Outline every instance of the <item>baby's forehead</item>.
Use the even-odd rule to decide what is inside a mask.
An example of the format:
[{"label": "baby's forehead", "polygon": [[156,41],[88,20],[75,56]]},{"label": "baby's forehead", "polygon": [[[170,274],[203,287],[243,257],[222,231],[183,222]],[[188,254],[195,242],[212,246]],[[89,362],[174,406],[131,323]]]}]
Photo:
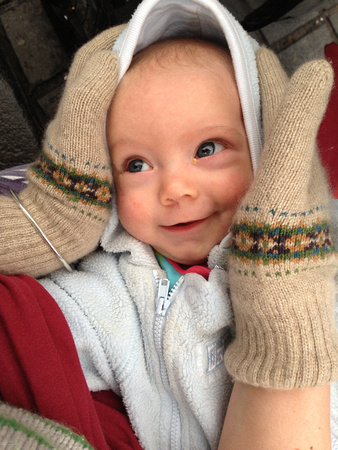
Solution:
[{"label": "baby's forehead", "polygon": [[161,68],[166,69],[176,65],[180,67],[188,67],[195,66],[202,67],[216,71],[226,68],[234,73],[230,52],[228,48],[218,43],[202,39],[192,38],[176,38],[159,41],[149,46],[137,53],[134,57],[127,72],[132,72],[139,68],[143,70],[150,71]]},{"label": "baby's forehead", "polygon": [[220,88],[232,86],[238,91],[234,68],[229,49],[223,46],[218,43],[206,40],[193,38],[176,38],[159,41],[138,52],[134,57],[127,71],[118,85],[109,109],[116,103],[118,98],[124,97],[125,102],[127,97],[136,95],[135,93],[140,87],[147,92],[150,85],[153,90],[155,85],[160,89],[167,85],[169,80],[181,84],[182,79],[186,79],[191,77],[200,78],[204,82],[213,83],[221,83]]}]

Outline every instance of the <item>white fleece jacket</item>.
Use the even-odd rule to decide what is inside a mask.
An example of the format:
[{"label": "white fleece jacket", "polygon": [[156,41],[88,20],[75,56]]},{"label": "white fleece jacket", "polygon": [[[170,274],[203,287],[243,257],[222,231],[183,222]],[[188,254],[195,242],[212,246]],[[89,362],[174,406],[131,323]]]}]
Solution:
[{"label": "white fleece jacket", "polygon": [[149,449],[181,448],[188,449],[197,448],[201,449],[217,447],[232,386],[223,361],[225,348],[232,335],[234,326],[230,302],[227,295],[224,265],[226,258],[225,241],[216,251],[217,258],[208,262],[212,268],[208,282],[198,274],[186,274],[169,297],[170,305],[166,312],[156,311],[156,302],[160,279],[167,276],[160,268],[151,248],[130,236],[122,227],[117,227],[114,253],[99,252],[93,253],[82,261],[76,273],[56,272],[40,282],[56,300],[65,315],[73,335],[87,383],[91,391],[111,389],[123,398],[133,427],[143,447]]}]

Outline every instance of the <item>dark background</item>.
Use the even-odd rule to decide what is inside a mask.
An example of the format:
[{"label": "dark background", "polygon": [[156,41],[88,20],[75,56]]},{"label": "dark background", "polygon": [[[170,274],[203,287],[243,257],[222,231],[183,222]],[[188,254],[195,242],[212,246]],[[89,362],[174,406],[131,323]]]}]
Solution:
[{"label": "dark background", "polygon": [[[104,28],[128,21],[139,0],[16,0],[0,0],[0,170],[9,167],[33,161],[38,153],[45,126],[53,116],[63,88],[66,73],[74,53],[79,46]],[[287,71],[291,73],[301,64],[308,60],[324,56],[324,46],[332,42],[338,42],[338,0],[222,0],[224,4],[253,36],[261,43],[269,46],[277,52]]]}]

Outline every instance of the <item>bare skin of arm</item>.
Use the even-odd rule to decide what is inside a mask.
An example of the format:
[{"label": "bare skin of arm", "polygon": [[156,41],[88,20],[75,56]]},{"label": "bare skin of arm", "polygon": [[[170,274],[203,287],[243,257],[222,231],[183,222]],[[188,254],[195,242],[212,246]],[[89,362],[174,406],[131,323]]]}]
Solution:
[{"label": "bare skin of arm", "polygon": [[226,416],[220,443],[218,449],[235,450],[331,450],[330,424],[330,386],[285,391],[261,388],[241,383],[235,382]]}]

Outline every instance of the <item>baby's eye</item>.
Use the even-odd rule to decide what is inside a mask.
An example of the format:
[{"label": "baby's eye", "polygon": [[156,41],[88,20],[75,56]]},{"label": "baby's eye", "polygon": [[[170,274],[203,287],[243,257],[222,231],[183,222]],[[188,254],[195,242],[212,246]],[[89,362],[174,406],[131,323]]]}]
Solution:
[{"label": "baby's eye", "polygon": [[223,150],[225,146],[221,144],[216,142],[210,141],[208,141],[203,143],[198,147],[196,154],[197,157],[200,158],[210,156]]},{"label": "baby's eye", "polygon": [[128,163],[127,170],[131,173],[135,173],[143,171],[149,170],[150,166],[147,163],[140,159],[136,159],[134,160],[133,160]]}]

